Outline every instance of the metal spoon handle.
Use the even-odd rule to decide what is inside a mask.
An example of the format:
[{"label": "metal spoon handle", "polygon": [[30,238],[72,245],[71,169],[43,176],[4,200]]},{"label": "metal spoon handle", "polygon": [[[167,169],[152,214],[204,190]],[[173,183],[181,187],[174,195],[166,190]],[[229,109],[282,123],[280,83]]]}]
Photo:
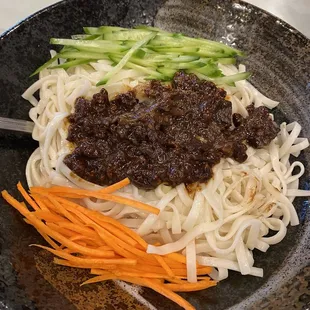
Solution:
[{"label": "metal spoon handle", "polygon": [[13,119],[8,118],[0,117],[0,129],[3,129],[8,130],[21,132],[32,133],[34,127],[34,123],[29,121]]}]

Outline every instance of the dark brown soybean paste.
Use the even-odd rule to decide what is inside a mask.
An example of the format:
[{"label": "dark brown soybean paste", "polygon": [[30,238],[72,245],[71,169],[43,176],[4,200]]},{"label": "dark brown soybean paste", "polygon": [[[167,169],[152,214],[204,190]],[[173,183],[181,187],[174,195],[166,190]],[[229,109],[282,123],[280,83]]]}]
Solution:
[{"label": "dark brown soybean paste", "polygon": [[247,159],[246,152],[247,148],[246,144],[256,148],[260,148],[268,144],[278,134],[278,128],[270,119],[268,109],[264,107],[256,108],[252,105],[247,108],[249,115],[246,119],[238,114],[232,115],[231,103],[225,99],[226,92],[211,82],[199,80],[195,75],[177,72],[170,87],[158,81],[152,81],[143,88],[145,100],[137,100],[134,90],[119,95],[113,100],[109,101],[107,92],[104,88],[90,100],[82,98],[77,99],[74,113],[69,116],[70,127],[67,140],[75,144],[75,150],[64,159],[65,164],[81,178],[100,185],[109,185],[128,177],[136,186],[146,189],[152,189],[162,183],[175,186],[181,183],[207,182],[212,176],[212,167],[219,162],[221,158],[230,157],[241,163]]}]

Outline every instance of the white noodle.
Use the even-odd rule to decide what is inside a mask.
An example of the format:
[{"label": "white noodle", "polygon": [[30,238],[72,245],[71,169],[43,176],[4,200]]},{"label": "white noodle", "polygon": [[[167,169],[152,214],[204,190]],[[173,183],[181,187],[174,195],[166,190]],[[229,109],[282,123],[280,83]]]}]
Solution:
[{"label": "white noodle", "polygon": [[[223,159],[214,169],[214,176],[206,185],[202,185],[192,198],[183,183],[173,188],[162,184],[152,191],[146,191],[130,185],[117,192],[119,195],[141,201],[157,207],[161,213],[157,216],[118,204],[101,200],[83,199],[82,203],[87,207],[119,220],[123,224],[138,232],[149,243],[161,242],[161,246],[148,245],[148,252],[162,255],[173,252],[181,252],[186,255],[188,278],[190,282],[197,282],[196,261],[200,264],[214,267],[210,276],[217,280],[228,278],[228,270],[234,270],[246,274],[263,277],[263,269],[254,267],[255,262],[252,250],[257,249],[266,252],[270,246],[279,242],[286,236],[287,224],[296,225],[300,222],[292,202],[296,196],[310,196],[310,191],[298,190],[299,178],[305,173],[304,165],[298,161],[290,163],[290,156],[298,156],[302,150],[309,146],[308,138],[300,138],[301,126],[297,122],[281,124],[278,136],[267,146],[261,149],[247,148],[248,159],[242,165],[231,159]],[[101,90],[95,84],[114,67],[108,59],[68,69],[44,70],[40,73],[40,79],[26,90],[22,96],[34,106],[29,114],[35,125],[32,137],[39,142],[39,147],[29,158],[26,169],[26,175],[29,186],[41,186],[62,185],[87,189],[98,189],[102,187],[83,180],[74,174],[63,162],[64,157],[72,151],[66,139],[68,128],[64,119],[74,111],[74,104],[78,96],[90,97]],[[279,103],[264,96],[247,81],[235,82],[236,87],[225,87],[234,112],[247,116],[247,107],[253,102],[256,107],[263,105],[269,108],[275,108]],[[126,91],[142,82],[144,77],[139,71],[123,69],[113,77],[106,88],[111,98],[118,93]],[[228,75],[246,71],[244,66],[220,65],[221,70]],[[270,230],[276,231],[274,235],[266,237]],[[40,98],[39,102],[34,96],[38,90]]]}]

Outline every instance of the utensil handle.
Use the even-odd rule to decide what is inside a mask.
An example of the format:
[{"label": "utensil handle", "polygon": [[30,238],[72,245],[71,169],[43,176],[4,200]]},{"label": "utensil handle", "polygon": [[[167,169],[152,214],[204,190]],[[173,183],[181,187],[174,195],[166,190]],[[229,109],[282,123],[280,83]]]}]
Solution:
[{"label": "utensil handle", "polygon": [[32,133],[34,127],[34,123],[29,121],[13,119],[8,118],[0,117],[0,129],[3,129],[8,130],[21,132]]}]

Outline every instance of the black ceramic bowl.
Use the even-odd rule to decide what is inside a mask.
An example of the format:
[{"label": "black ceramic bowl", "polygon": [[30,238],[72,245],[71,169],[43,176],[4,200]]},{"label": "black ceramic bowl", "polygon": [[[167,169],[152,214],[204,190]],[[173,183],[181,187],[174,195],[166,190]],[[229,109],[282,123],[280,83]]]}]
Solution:
[{"label": "black ceramic bowl", "polygon": [[[267,96],[281,102],[279,109],[275,112],[276,120],[297,120],[303,126],[303,136],[309,137],[310,93],[309,86],[310,44],[307,39],[290,26],[261,10],[239,1],[193,0],[155,0],[151,1],[129,0],[114,1],[96,0],[67,0],[43,10],[32,16],[4,34],[0,39],[0,106],[1,116],[26,119],[30,105],[21,98],[21,94],[36,78],[29,78],[30,73],[49,58],[49,37],[68,37],[72,34],[81,33],[83,26],[116,25],[128,27],[138,24],[149,24],[173,31],[218,40],[237,47],[247,52],[248,56],[244,62],[253,74],[250,81]],[[79,284],[87,278],[83,271],[53,265],[49,255],[42,251],[27,246],[32,243],[43,242],[35,230],[24,223],[20,215],[9,207],[1,199],[0,218],[0,309],[144,309],[145,305],[140,304],[133,297],[110,282],[81,288]],[[237,309],[269,308],[278,309],[293,309],[293,304],[302,307],[302,300],[295,304],[303,290],[307,290],[305,283],[306,278],[301,276],[289,282],[298,273],[309,264],[309,218],[308,205],[298,198],[295,203],[301,222],[298,227],[289,227],[286,238],[279,244],[271,247],[267,253],[255,253],[257,266],[264,268],[265,278],[245,277],[231,271],[229,279],[219,283],[217,287],[204,291],[182,295],[198,309],[226,309],[231,307]],[[25,182],[25,167],[27,159],[37,145],[29,136],[12,134],[2,131],[0,135],[0,188],[13,189],[18,180]],[[158,309],[174,309],[178,307],[163,297],[145,288],[141,293],[144,298]],[[301,182],[301,187],[305,186],[309,174],[308,163],[310,162],[309,151],[304,151],[301,159],[306,167],[306,173]]]}]

